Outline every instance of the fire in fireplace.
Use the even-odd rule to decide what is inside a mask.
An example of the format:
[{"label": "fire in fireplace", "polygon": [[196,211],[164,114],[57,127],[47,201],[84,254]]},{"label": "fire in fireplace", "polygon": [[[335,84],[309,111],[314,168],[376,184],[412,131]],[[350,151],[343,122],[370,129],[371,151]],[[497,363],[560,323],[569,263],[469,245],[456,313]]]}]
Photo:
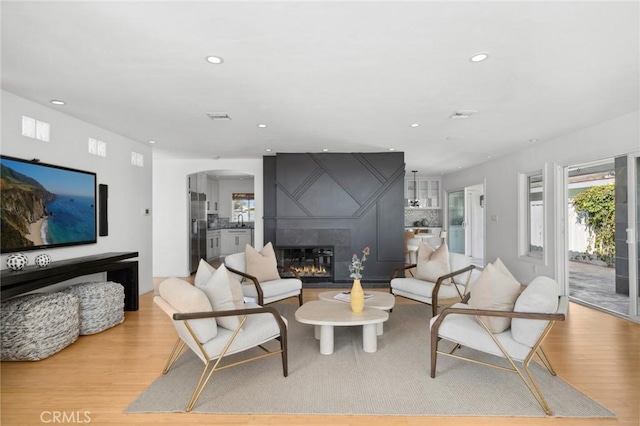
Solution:
[{"label": "fire in fireplace", "polygon": [[276,250],[276,255],[280,266],[288,267],[294,269],[303,282],[316,281],[333,281],[333,247],[328,247],[278,247]]}]

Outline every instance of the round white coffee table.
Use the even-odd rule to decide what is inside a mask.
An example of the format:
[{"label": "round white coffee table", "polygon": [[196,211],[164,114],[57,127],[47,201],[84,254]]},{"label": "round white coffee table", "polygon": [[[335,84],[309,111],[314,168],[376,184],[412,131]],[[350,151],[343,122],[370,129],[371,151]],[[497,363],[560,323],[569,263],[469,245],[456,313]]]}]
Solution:
[{"label": "round white coffee table", "polygon": [[360,313],[353,313],[349,304],[336,301],[317,300],[305,303],[297,309],[295,316],[296,320],[301,323],[315,325],[314,332],[315,338],[320,340],[320,353],[326,355],[332,354],[334,350],[334,326],[362,326],[363,350],[368,353],[377,352],[377,325],[387,320],[389,316],[386,311],[367,307]]},{"label": "round white coffee table", "polygon": [[[395,304],[395,296],[388,292],[365,290],[365,295],[371,294],[373,297],[365,299],[365,306],[383,310],[389,310],[393,308]],[[347,303],[333,298],[344,291],[327,291],[319,294],[318,297],[320,300],[331,301],[337,301]]]},{"label": "round white coffee table", "polygon": [[[391,310],[395,304],[395,296],[388,292],[365,290],[365,294],[370,294],[374,297],[369,298],[365,298],[365,306],[385,311]],[[335,296],[344,291],[327,291],[319,294],[318,297],[320,300],[331,301],[337,301],[342,303],[349,304],[349,302],[335,299]],[[377,335],[379,336],[383,334],[383,324],[381,321],[377,326]]]}]

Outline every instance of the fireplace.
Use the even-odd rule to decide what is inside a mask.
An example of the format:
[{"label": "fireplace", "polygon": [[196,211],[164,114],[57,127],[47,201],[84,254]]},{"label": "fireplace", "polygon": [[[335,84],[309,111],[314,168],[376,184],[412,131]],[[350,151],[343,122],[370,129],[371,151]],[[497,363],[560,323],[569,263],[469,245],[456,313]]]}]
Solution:
[{"label": "fireplace", "polygon": [[[294,269],[303,282],[320,282],[325,281],[332,282],[334,279],[334,268],[333,264],[334,246],[281,246],[276,248],[276,255],[279,266],[288,267]],[[283,277],[287,276],[286,272]],[[293,274],[288,275],[293,277]]]},{"label": "fireplace", "polygon": [[370,247],[372,252],[367,262],[363,282],[388,286],[390,276],[394,270],[404,264],[404,211],[402,207],[404,196],[404,154],[400,152],[382,153],[280,153],[263,157],[263,202],[264,244],[271,242],[275,249],[281,248],[305,250],[300,257],[290,253],[279,254],[284,266],[304,260],[305,266],[311,266],[322,259],[317,258],[312,249],[326,248],[332,255],[330,262],[331,272],[321,278],[310,276],[303,279],[306,287],[350,287],[353,280],[350,276],[349,266],[353,253],[360,254],[364,247]]}]

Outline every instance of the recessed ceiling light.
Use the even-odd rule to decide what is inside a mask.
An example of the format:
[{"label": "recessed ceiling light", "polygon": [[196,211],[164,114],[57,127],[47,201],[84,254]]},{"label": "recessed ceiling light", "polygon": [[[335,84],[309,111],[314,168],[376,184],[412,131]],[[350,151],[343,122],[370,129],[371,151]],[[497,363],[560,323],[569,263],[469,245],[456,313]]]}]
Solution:
[{"label": "recessed ceiling light", "polygon": [[472,56],[469,60],[472,62],[481,62],[487,59],[488,59],[489,55],[483,51]]},{"label": "recessed ceiling light", "polygon": [[265,151],[268,152],[272,152],[272,149],[270,148],[266,148]]},{"label": "recessed ceiling light", "polygon": [[268,126],[265,124],[258,124],[257,127],[261,128],[265,128]]},{"label": "recessed ceiling light", "polygon": [[534,139],[530,139],[529,142],[533,142],[531,143],[536,142],[539,140],[536,138],[532,138]]},{"label": "recessed ceiling light", "polygon": [[323,152],[327,152],[330,150],[327,148],[322,149]]},{"label": "recessed ceiling light", "polygon": [[388,151],[395,151],[395,148],[389,148]]},{"label": "recessed ceiling light", "polygon": [[206,61],[212,64],[221,64],[225,61],[220,57],[216,56],[208,56],[207,58],[206,56]]},{"label": "recessed ceiling light", "polygon": [[150,144],[154,144],[157,142],[154,140],[149,140],[148,143]]},{"label": "recessed ceiling light", "polygon": [[55,105],[65,105],[66,103],[65,101],[59,100],[53,99],[55,100],[51,100],[50,102]]},{"label": "recessed ceiling light", "polygon": [[415,127],[419,127],[420,124],[418,123],[412,123],[410,126],[410,127],[415,128]]}]

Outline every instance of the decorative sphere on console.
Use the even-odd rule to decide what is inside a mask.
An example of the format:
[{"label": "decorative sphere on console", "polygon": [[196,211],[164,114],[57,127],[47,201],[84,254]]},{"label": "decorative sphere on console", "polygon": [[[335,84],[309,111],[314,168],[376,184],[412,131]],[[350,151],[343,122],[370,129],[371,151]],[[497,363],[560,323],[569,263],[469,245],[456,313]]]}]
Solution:
[{"label": "decorative sphere on console", "polygon": [[23,269],[28,263],[28,258],[25,254],[21,253],[15,253],[7,256],[7,267],[12,270],[17,271]]},{"label": "decorative sphere on console", "polygon": [[43,253],[38,255],[35,258],[35,263],[38,267],[42,268],[48,266],[51,262],[51,257],[47,254]]}]

